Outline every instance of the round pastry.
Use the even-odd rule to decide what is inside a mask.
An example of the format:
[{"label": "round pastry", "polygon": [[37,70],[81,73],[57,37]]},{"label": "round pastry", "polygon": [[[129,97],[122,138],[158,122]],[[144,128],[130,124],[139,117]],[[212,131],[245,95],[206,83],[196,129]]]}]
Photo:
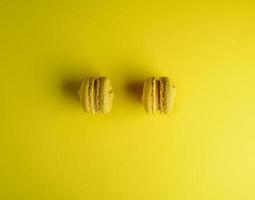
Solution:
[{"label": "round pastry", "polygon": [[99,78],[93,77],[88,77],[82,81],[79,92],[79,95],[80,101],[84,109],[87,113],[93,113],[91,114],[100,113],[109,113],[111,109],[112,105],[113,97],[113,90],[111,82],[108,78],[104,77],[97,77]]},{"label": "round pastry", "polygon": [[164,114],[168,113],[172,111],[176,90],[174,83],[167,77],[159,77],[159,80],[155,77],[150,77],[144,82],[142,100],[145,110],[147,113],[151,113],[153,114],[159,112],[163,114]]}]

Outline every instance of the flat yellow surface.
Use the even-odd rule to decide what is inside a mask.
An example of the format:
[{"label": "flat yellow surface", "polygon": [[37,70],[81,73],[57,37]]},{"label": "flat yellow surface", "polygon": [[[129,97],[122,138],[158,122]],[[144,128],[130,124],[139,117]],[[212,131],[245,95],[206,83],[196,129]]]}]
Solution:
[{"label": "flat yellow surface", "polygon": [[[122,1],[74,0],[70,1],[52,0],[37,1],[21,0],[0,0],[0,174],[0,200],[156,200],[255,200],[255,194],[255,11],[254,1],[172,1],[142,1],[136,0]],[[113,108],[109,115],[92,116],[84,113],[76,97],[76,84],[83,76],[100,75],[108,76],[112,81],[115,94]],[[169,76],[175,81],[177,90],[176,103],[172,114],[164,116],[151,116],[146,114],[140,101],[138,86],[147,76]]]}]

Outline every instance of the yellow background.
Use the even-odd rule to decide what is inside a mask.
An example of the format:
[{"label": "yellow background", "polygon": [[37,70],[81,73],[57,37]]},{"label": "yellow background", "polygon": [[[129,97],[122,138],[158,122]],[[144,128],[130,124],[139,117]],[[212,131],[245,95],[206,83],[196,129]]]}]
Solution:
[{"label": "yellow background", "polygon": [[[250,1],[166,1],[150,1],[140,0],[118,1],[80,0],[64,1],[0,0],[0,173],[0,200],[33,200],[57,199],[116,200],[255,200],[255,80],[255,5]],[[151,116],[146,114],[137,94],[131,86],[151,75],[156,76],[162,75],[171,77],[175,81],[177,90],[176,103],[172,114],[165,116]],[[113,109],[109,115],[92,116],[85,113],[75,98],[75,83],[83,77],[92,75],[106,75],[112,80],[115,94]]]}]

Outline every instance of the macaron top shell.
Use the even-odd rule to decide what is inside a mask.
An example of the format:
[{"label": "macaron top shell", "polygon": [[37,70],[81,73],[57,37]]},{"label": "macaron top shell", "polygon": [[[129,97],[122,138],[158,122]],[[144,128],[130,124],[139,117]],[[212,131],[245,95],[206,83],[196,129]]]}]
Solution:
[{"label": "macaron top shell", "polygon": [[166,110],[165,112],[172,112],[174,104],[174,100],[176,95],[176,89],[175,85],[173,81],[169,80],[167,88],[168,93],[167,91],[166,95],[167,99],[166,107],[167,105]]},{"label": "macaron top shell", "polygon": [[160,113],[168,113],[172,111],[174,98],[175,96],[175,87],[172,81],[167,77],[160,77],[159,80],[159,109]]},{"label": "macaron top shell", "polygon": [[142,99],[144,106],[146,112],[151,113],[156,113],[157,111],[158,104],[157,97],[158,92],[156,91],[158,90],[157,85],[157,79],[155,77],[151,77],[147,79],[146,79],[144,83],[143,90],[143,94]]},{"label": "macaron top shell", "polygon": [[100,112],[105,113],[109,113],[111,109],[113,100],[113,88],[111,82],[108,78],[104,77],[101,77],[99,78],[100,82],[100,90],[99,99],[98,97],[99,102]]},{"label": "macaron top shell", "polygon": [[94,84],[96,79],[94,77],[91,77],[84,79],[81,84],[79,93],[80,101],[85,111],[89,113],[95,113],[96,111],[96,109],[94,101]]}]

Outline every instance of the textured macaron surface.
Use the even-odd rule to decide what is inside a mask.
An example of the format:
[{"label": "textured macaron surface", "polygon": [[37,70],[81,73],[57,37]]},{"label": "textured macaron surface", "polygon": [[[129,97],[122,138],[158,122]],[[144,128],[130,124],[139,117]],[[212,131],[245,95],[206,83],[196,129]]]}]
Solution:
[{"label": "textured macaron surface", "polygon": [[108,78],[104,77],[94,78],[96,77],[90,77],[83,80],[80,87],[79,94],[80,100],[83,107],[86,112],[89,113],[95,114],[96,113],[107,113],[111,110],[113,98],[113,94],[111,81]]},{"label": "textured macaron surface", "polygon": [[146,79],[144,83],[143,90],[142,100],[144,105],[145,111],[149,113],[153,113],[157,112],[157,106],[158,108],[157,101],[157,79],[155,77],[151,77],[147,79]]},{"label": "textured macaron surface", "polygon": [[175,95],[175,87],[172,81],[167,77],[159,77],[158,79],[155,77],[151,77],[147,79],[144,81],[142,100],[144,105],[145,111],[148,113],[156,113],[158,112],[163,113],[167,113],[171,111],[173,106],[173,103]]},{"label": "textured macaron surface", "polygon": [[94,84],[96,79],[94,77],[91,77],[84,79],[81,84],[79,93],[80,101],[85,111],[89,113],[95,113],[96,109],[95,110],[94,93]]},{"label": "textured macaron surface", "polygon": [[98,99],[100,103],[100,110],[102,113],[106,113],[110,112],[110,111],[112,107],[113,97],[113,89],[112,85],[111,80],[105,77],[101,77],[99,78],[100,82],[100,96],[99,94]]},{"label": "textured macaron surface", "polygon": [[167,107],[167,112],[171,112],[173,110],[174,102],[176,94],[176,88],[174,82],[170,80],[169,83],[168,87],[169,87],[168,91],[170,92],[168,93],[167,94],[167,100],[168,98]]}]

